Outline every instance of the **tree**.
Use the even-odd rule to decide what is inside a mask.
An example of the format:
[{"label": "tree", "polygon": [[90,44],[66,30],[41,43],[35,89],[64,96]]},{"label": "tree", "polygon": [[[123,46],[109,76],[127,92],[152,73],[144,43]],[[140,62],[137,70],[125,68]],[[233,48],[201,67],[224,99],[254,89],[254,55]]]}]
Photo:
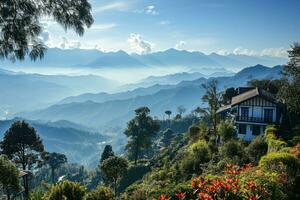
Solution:
[{"label": "tree", "polygon": [[136,165],[137,161],[140,156],[141,149],[142,150],[147,150],[150,148],[151,144],[151,140],[152,138],[156,133],[159,129],[159,124],[157,120],[153,120],[153,119],[150,115],[149,117],[150,111],[151,110],[147,107],[142,107],[135,110],[136,115],[133,119],[128,122],[127,127],[124,133],[129,139],[128,143],[126,146],[127,151],[131,154],[132,154]]},{"label": "tree", "polygon": [[84,33],[85,26],[89,28],[93,24],[93,19],[91,13],[91,6],[87,0],[67,0],[63,1],[51,0],[0,0],[0,58],[9,59],[13,61],[18,60],[23,60],[28,55],[33,60],[41,59],[44,55],[46,47],[42,40],[39,37],[43,30],[41,21],[42,17],[49,17],[62,26],[65,30],[72,29],[81,37]]},{"label": "tree", "polygon": [[231,103],[232,98],[237,95],[237,92],[235,88],[234,87],[230,87],[229,89],[228,87],[222,95],[222,99],[221,97],[222,101],[222,104],[226,105]]},{"label": "tree", "polygon": [[128,166],[127,160],[123,158],[115,156],[113,156],[109,158],[103,161],[103,162],[101,165],[101,170],[104,175],[113,182],[113,186],[115,194],[117,193],[117,181],[126,173]]},{"label": "tree", "polygon": [[198,126],[192,125],[193,126],[189,127],[188,132],[188,134],[191,140],[194,142],[198,140],[200,136],[200,128]]},{"label": "tree", "polygon": [[54,152],[52,153],[46,153],[45,158],[45,159],[44,163],[50,167],[51,171],[51,177],[52,183],[55,183],[55,170],[59,168],[62,165],[66,163],[67,163],[67,157],[63,154],[58,153]]},{"label": "tree", "polygon": [[164,130],[162,134],[163,134],[163,136],[161,142],[166,146],[168,146],[170,144],[173,137],[174,132],[169,128],[165,130]]},{"label": "tree", "polygon": [[101,156],[100,163],[100,165],[103,161],[112,156],[114,156],[114,153],[111,145],[106,145]]},{"label": "tree", "polygon": [[290,60],[289,61],[284,67],[283,70],[283,83],[279,92],[278,96],[281,101],[286,104],[289,114],[288,118],[289,116],[290,125],[294,125],[297,124],[297,120],[299,120],[300,112],[300,45],[299,43],[295,43],[288,52]]},{"label": "tree", "polygon": [[260,80],[254,79],[248,82],[249,87],[250,86],[259,88],[267,91],[275,95],[279,92],[280,89],[282,84],[282,80],[274,80],[268,79]]},{"label": "tree", "polygon": [[37,164],[40,159],[41,154],[44,150],[44,147],[42,141],[39,136],[36,132],[36,130],[23,120],[24,121],[18,121],[14,122],[11,126],[6,132],[3,140],[0,145],[2,150],[2,153],[6,155],[11,159],[17,164],[21,165],[23,170],[28,170],[32,168],[34,164]]},{"label": "tree", "polygon": [[225,121],[221,122],[218,126],[218,132],[221,138],[222,142],[225,142],[234,138],[235,138],[236,134],[236,131],[233,125],[230,121]]},{"label": "tree", "polygon": [[5,156],[0,156],[0,184],[3,188],[7,196],[7,199],[9,200],[10,198],[11,190],[13,190],[17,191],[19,188],[19,172],[16,166]]},{"label": "tree", "polygon": [[214,135],[215,134],[217,133],[217,127],[218,121],[217,110],[220,108],[221,104],[220,105],[221,99],[221,95],[218,91],[217,88],[217,84],[218,84],[216,80],[212,80],[207,84],[203,84],[202,86],[206,91],[202,98],[203,102],[207,103],[208,104],[208,108],[202,109],[202,113],[207,117],[209,118],[211,123],[212,123]]},{"label": "tree", "polygon": [[85,200],[112,200],[114,196],[111,190],[109,190],[111,189],[106,187],[100,186],[98,187],[94,190],[87,194],[87,197],[86,195]]},{"label": "tree", "polygon": [[178,106],[177,109],[177,111],[180,116],[182,116],[182,114],[186,112],[186,108],[185,107],[181,105],[182,106]]},{"label": "tree", "polygon": [[202,112],[202,109],[200,107],[196,107],[198,108],[194,109],[194,111],[197,115],[199,118]]},{"label": "tree", "polygon": [[257,163],[259,163],[258,162],[262,156],[266,154],[268,150],[268,145],[264,136],[265,135],[259,135],[253,140],[251,142],[246,149],[246,151],[248,155],[252,162]]},{"label": "tree", "polygon": [[168,117],[168,119],[170,119],[172,112],[173,111],[167,110],[166,109],[165,113]]},{"label": "tree", "polygon": [[86,188],[82,186],[78,183],[73,182],[69,181],[64,181],[52,186],[52,187],[48,193],[47,193],[43,199],[48,200],[84,200],[84,197],[86,193]]}]

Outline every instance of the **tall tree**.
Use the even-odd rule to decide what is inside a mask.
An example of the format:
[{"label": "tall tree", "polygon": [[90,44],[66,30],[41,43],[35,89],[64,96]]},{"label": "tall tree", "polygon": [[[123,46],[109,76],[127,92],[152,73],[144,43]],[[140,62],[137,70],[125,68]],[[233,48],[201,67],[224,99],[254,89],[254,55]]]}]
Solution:
[{"label": "tall tree", "polygon": [[290,61],[284,66],[283,73],[283,83],[278,95],[278,96],[287,106],[288,112],[290,113],[290,117],[289,115],[291,125],[293,125],[297,124],[297,119],[299,123],[300,119],[299,120],[300,113],[300,45],[299,43],[295,43],[288,52]]},{"label": "tall tree", "polygon": [[11,159],[17,164],[21,165],[23,170],[28,170],[32,168],[36,164],[40,161],[41,155],[44,151],[44,147],[41,139],[36,132],[36,130],[23,120],[14,122],[11,126],[6,132],[3,140],[0,145],[3,154],[7,155]]},{"label": "tall tree", "polygon": [[101,165],[101,170],[105,176],[113,182],[113,187],[116,195],[117,191],[117,183],[120,178],[126,173],[128,166],[127,160],[123,158],[115,156],[113,156],[109,158],[103,161],[103,162]]},{"label": "tall tree", "polygon": [[66,163],[67,163],[67,158],[64,154],[56,153],[57,152],[49,153],[47,152],[44,157],[45,157],[44,160],[45,158],[44,164],[48,165],[50,167],[51,171],[51,179],[52,183],[55,183],[55,170],[56,170],[62,165]]},{"label": "tall tree", "polygon": [[5,156],[0,156],[0,184],[3,188],[5,193],[6,193],[7,197],[8,200],[10,199],[11,190],[17,191],[19,188],[19,172],[16,166]]},{"label": "tall tree", "polygon": [[267,91],[275,95],[279,92],[279,90],[281,87],[283,83],[282,80],[274,80],[268,79],[260,80],[254,79],[250,81],[249,80],[248,85],[251,86],[256,87]]},{"label": "tall tree", "polygon": [[91,6],[88,0],[42,0],[0,0],[0,58],[3,58],[13,60],[23,60],[27,54],[33,61],[43,57],[46,47],[42,40],[39,37],[43,31],[41,20],[44,16],[50,18],[62,26],[65,30],[72,29],[79,35],[83,36],[85,27],[91,27],[93,20],[91,13]]},{"label": "tall tree", "polygon": [[159,124],[157,120],[153,120],[153,119],[150,115],[149,117],[150,111],[151,110],[147,107],[142,107],[135,110],[136,115],[133,119],[128,122],[127,127],[124,133],[129,139],[128,143],[126,146],[126,148],[131,155],[133,156],[135,164],[137,164],[137,160],[138,160],[142,150],[148,150],[151,146],[151,141],[152,137],[156,134],[159,129]]},{"label": "tall tree", "polygon": [[204,109],[202,109],[202,113],[207,117],[209,118],[212,125],[214,134],[218,133],[217,132],[217,127],[218,121],[217,110],[220,108],[221,104],[221,95],[218,91],[217,86],[218,84],[216,80],[215,79],[205,84],[202,85],[202,86],[206,91],[202,98],[203,102],[207,103],[208,107]]},{"label": "tall tree", "polygon": [[105,160],[110,157],[115,155],[114,154],[114,153],[111,145],[106,145],[101,156],[100,160],[100,164]]},{"label": "tall tree", "polygon": [[229,89],[228,87],[222,95],[221,100],[222,100],[222,104],[226,105],[231,103],[232,97],[233,97],[237,95],[237,91],[234,87],[230,87]]},{"label": "tall tree", "polygon": [[168,117],[168,119],[170,119],[172,112],[173,111],[167,110],[166,109],[165,113]]},{"label": "tall tree", "polygon": [[185,107],[181,105],[182,106],[178,106],[177,109],[178,114],[182,117],[182,114],[186,112],[186,108]]}]

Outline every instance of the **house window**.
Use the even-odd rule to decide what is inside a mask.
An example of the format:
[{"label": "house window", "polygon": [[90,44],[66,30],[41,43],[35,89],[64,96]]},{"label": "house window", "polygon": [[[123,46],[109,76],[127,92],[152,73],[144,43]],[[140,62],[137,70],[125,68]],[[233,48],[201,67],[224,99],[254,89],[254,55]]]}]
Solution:
[{"label": "house window", "polygon": [[252,130],[252,135],[260,135],[260,126],[258,125],[253,125]]},{"label": "house window", "polygon": [[239,134],[246,134],[247,129],[247,125],[245,124],[239,124]]},{"label": "house window", "polygon": [[268,122],[272,122],[273,120],[273,109],[264,109],[264,119]]},{"label": "house window", "polygon": [[249,108],[247,107],[241,107],[241,119],[244,120],[248,120],[249,114]]}]

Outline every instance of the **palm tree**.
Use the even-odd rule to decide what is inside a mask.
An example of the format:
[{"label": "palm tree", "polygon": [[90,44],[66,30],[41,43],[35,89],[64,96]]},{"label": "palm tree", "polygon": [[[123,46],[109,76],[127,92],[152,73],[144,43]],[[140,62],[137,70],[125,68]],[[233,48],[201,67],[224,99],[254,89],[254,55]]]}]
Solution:
[{"label": "palm tree", "polygon": [[220,108],[221,104],[221,92],[220,94],[217,90],[217,84],[218,84],[216,80],[213,80],[206,84],[203,84],[202,86],[206,91],[204,95],[202,97],[203,102],[207,103],[209,107],[205,108],[199,108],[198,111],[202,113],[211,121],[213,128],[213,132],[216,136],[217,130],[218,118],[217,114],[217,110]]},{"label": "palm tree", "polygon": [[165,113],[167,115],[169,120],[170,120],[170,117],[172,113],[172,111],[168,110],[166,110]]}]

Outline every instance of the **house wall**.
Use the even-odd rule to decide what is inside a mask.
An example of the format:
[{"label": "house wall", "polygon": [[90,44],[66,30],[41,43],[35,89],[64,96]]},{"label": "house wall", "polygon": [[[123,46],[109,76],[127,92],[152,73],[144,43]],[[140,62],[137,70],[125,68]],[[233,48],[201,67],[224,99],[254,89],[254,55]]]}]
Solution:
[{"label": "house wall", "polygon": [[[252,132],[252,124],[243,123],[239,123],[238,125],[237,123],[237,129],[236,127],[237,133],[237,137],[246,141],[250,141],[254,139],[254,138],[258,136],[259,135],[253,135]],[[246,124],[247,128],[246,129],[246,134],[241,134],[240,135],[239,130],[238,128],[239,124]],[[260,134],[263,134],[264,130],[264,125],[260,125]]]},{"label": "house wall", "polygon": [[238,112],[240,117],[241,115],[241,111],[243,107],[248,107],[249,109],[249,117],[265,118],[264,117],[264,109],[273,109],[273,122],[276,122],[277,112],[276,106],[268,106],[262,107],[264,106],[245,106],[241,105],[240,107],[239,105],[239,110]]}]

